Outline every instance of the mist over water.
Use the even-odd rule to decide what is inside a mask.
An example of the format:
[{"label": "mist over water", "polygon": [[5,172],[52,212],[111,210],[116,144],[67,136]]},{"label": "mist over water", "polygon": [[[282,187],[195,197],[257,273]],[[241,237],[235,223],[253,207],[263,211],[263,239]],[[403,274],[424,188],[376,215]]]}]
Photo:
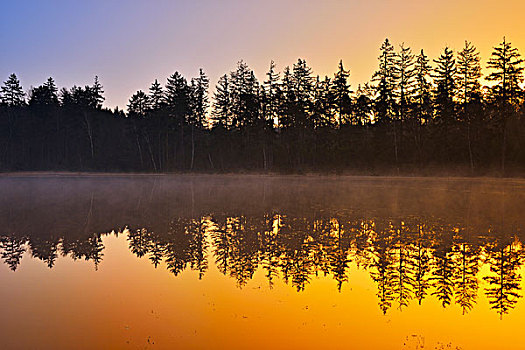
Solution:
[{"label": "mist over water", "polygon": [[489,349],[499,347],[518,350],[522,344],[515,336],[524,320],[522,293],[525,180],[417,178],[225,175],[205,176],[95,175],[91,176],[0,176],[0,274],[1,326],[0,335],[7,348],[206,348],[212,346],[236,348],[316,348],[322,347],[434,349]]}]

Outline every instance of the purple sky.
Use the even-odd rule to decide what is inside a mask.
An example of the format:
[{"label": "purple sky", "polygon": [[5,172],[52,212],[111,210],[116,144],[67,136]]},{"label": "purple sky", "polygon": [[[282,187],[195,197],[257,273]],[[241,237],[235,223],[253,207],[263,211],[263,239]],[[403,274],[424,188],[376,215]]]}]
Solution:
[{"label": "purple sky", "polygon": [[459,50],[467,38],[480,49],[484,63],[494,47],[505,34],[515,46],[525,50],[524,1],[513,0],[498,2],[484,0],[442,1],[401,0],[395,1],[378,0],[360,1],[333,0],[311,1],[302,0],[228,1],[217,0],[167,1],[97,1],[35,1],[7,0],[0,3],[0,79],[4,82],[10,73],[16,72],[26,89],[42,83],[52,75],[60,87],[90,84],[97,74],[105,88],[106,107],[125,107],[131,94],[139,89],[146,90],[155,78],[164,83],[167,76],[177,70],[189,78],[198,74],[198,68],[202,67],[209,76],[213,88],[219,76],[233,69],[238,59],[245,59],[262,81],[271,59],[275,60],[279,70],[303,57],[318,75],[332,75],[340,58],[351,71],[352,86],[369,80],[377,64],[378,47],[387,35],[396,45],[403,41],[417,51],[422,48],[434,59],[445,45]]}]

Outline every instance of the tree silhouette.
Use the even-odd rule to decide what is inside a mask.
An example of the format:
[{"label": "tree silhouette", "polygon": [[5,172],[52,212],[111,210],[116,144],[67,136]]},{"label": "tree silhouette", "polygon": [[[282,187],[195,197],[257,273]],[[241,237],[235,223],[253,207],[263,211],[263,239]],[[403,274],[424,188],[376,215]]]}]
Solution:
[{"label": "tree silhouette", "polygon": [[342,60],[340,60],[338,70],[335,74],[331,87],[335,106],[337,111],[338,119],[338,126],[340,127],[348,121],[346,120],[351,113],[352,102],[350,96],[351,91],[348,82],[349,74],[350,76],[349,70],[345,70],[343,64]]},{"label": "tree silhouette", "polygon": [[455,295],[456,303],[460,305],[464,314],[471,310],[476,301],[478,290],[478,281],[477,274],[479,270],[479,251],[473,245],[466,242],[460,242],[455,244],[453,249],[455,253],[456,267],[453,278],[455,287]]},{"label": "tree silhouette", "polygon": [[495,48],[486,66],[493,71],[485,78],[496,83],[491,89],[491,93],[493,102],[497,107],[497,111],[493,117],[498,125],[502,135],[501,148],[501,170],[504,175],[505,171],[505,162],[507,146],[507,124],[509,119],[517,105],[521,96],[522,90],[519,84],[523,82],[523,60],[517,49],[513,47],[504,37],[502,42]]},{"label": "tree silhouette", "polygon": [[91,85],[58,88],[52,78],[29,90],[26,96],[17,76],[12,73],[0,88],[0,171],[19,171],[188,172],[270,171],[287,173],[347,171],[370,174],[391,174],[393,170],[401,174],[426,174],[431,169],[446,169],[462,175],[479,175],[499,173],[522,174],[525,168],[524,138],[525,102],[521,85],[523,81],[523,61],[517,49],[504,38],[487,62],[488,74],[481,77],[479,53],[468,40],[456,56],[448,46],[435,60],[432,69],[424,50],[413,51],[402,43],[397,51],[388,39],[381,44],[377,70],[368,82],[361,82],[355,92],[350,89],[349,72],[340,61],[334,74],[317,75],[302,57],[279,73],[273,61],[260,83],[255,72],[242,60],[228,73],[219,78],[210,97],[209,79],[201,68],[195,78],[187,78],[177,71],[168,77],[165,87],[156,78],[147,91],[138,90],[131,95],[126,110],[105,108],[103,87],[97,76]]},{"label": "tree silhouette", "polygon": [[14,73],[9,76],[7,81],[5,81],[3,86],[0,89],[0,101],[7,106],[12,107],[19,106],[23,106],[25,103],[25,94],[16,75]]},{"label": "tree silhouette", "polygon": [[467,123],[467,135],[469,156],[471,171],[474,172],[473,146],[472,145],[471,128],[472,120],[476,115],[480,115],[478,106],[481,93],[480,88],[481,68],[479,54],[474,46],[469,42],[465,40],[465,47],[458,54],[457,70],[458,76],[457,82],[458,88],[458,97],[461,104],[461,108],[460,117]]},{"label": "tree silhouette", "polygon": [[0,247],[1,251],[0,255],[5,264],[7,264],[12,271],[16,271],[26,250],[25,245],[25,239],[16,238],[16,237],[5,236],[0,238]]},{"label": "tree silhouette", "polygon": [[522,298],[519,292],[521,288],[520,284],[521,280],[521,276],[518,271],[522,264],[522,250],[521,245],[515,242],[505,245],[500,242],[488,248],[490,270],[492,274],[484,277],[484,281],[488,282],[489,286],[485,288],[485,293],[488,299],[492,309],[496,310],[501,317],[515,307],[518,298]]}]

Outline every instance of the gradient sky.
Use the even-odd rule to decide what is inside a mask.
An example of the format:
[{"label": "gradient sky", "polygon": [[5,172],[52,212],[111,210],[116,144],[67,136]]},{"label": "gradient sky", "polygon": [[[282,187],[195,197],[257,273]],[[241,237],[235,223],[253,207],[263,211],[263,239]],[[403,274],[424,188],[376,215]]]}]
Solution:
[{"label": "gradient sky", "polygon": [[214,86],[219,76],[235,68],[236,62],[243,58],[262,81],[271,59],[276,60],[278,70],[304,57],[316,74],[333,76],[340,58],[351,71],[351,82],[354,88],[360,83],[368,81],[376,67],[380,44],[387,36],[396,46],[403,41],[416,52],[423,48],[431,58],[435,58],[446,44],[456,50],[463,46],[465,38],[471,41],[480,49],[484,66],[493,46],[499,43],[504,35],[525,55],[525,1],[451,0],[434,1],[418,0],[366,0],[320,0],[316,1],[296,0],[221,0],[123,1],[111,0],[67,1],[3,0],[0,4],[0,80],[4,82],[9,74],[15,72],[19,77],[25,89],[41,84],[50,76],[54,77],[59,87],[90,84],[96,74],[104,85],[107,107],[124,107],[132,93],[139,89],[146,90],[155,78],[164,83],[167,76],[178,70],[188,78],[198,75],[198,67],[204,68]]}]

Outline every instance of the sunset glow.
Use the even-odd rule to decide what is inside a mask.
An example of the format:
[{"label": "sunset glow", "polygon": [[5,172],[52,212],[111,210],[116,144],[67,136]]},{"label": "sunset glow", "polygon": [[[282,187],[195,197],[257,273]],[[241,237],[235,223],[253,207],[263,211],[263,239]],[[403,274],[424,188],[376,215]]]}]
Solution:
[{"label": "sunset glow", "polygon": [[25,87],[40,85],[50,76],[54,76],[59,86],[70,86],[74,84],[91,84],[94,75],[99,76],[105,88],[106,106],[125,108],[131,94],[139,89],[146,90],[155,78],[164,83],[166,78],[176,70],[189,77],[196,76],[201,66],[210,77],[210,86],[214,87],[219,76],[233,70],[238,60],[244,59],[262,81],[272,59],[276,61],[278,71],[296,62],[298,57],[306,59],[316,74],[333,76],[340,58],[351,71],[350,82],[355,91],[358,84],[369,81],[377,66],[380,45],[387,36],[396,47],[403,42],[417,52],[423,48],[431,59],[435,59],[446,45],[458,51],[468,39],[480,50],[483,69],[493,47],[502,41],[503,35],[525,54],[524,2],[519,0],[497,2],[485,0],[444,0],[439,2],[414,0],[392,1],[382,0],[360,1],[331,0],[315,2],[289,0],[249,1],[206,1],[91,1],[82,3],[66,1],[43,2],[39,1],[5,2],[1,4],[1,32],[17,33],[16,37],[0,34],[3,49],[0,58],[0,75],[3,79],[15,71]]}]

